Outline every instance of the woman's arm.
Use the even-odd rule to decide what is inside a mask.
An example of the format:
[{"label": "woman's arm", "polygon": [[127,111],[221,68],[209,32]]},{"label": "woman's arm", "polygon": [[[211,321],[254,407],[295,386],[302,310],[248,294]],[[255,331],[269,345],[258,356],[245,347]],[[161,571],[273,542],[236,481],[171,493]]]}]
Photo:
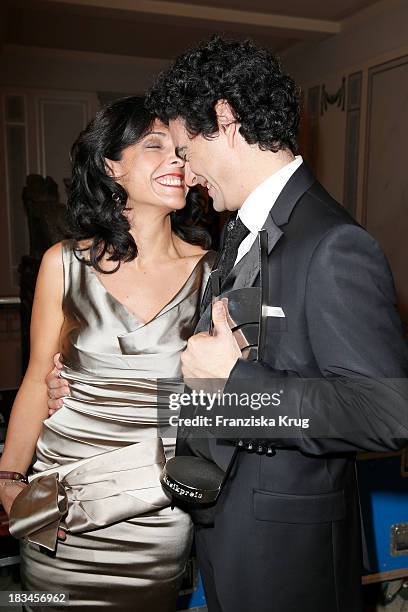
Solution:
[{"label": "woman's arm", "polygon": [[[15,471],[25,473],[30,465],[43,422],[48,417],[47,392],[45,377],[53,365],[53,356],[59,349],[59,340],[63,319],[62,305],[63,291],[63,270],[61,252],[61,243],[53,246],[44,254],[37,280],[32,312],[30,337],[31,341],[30,358],[28,367],[12,408],[7,434],[4,451],[0,460],[0,470]],[[8,512],[13,490],[18,494],[21,490],[21,486],[11,486],[0,486],[0,500]]]}]

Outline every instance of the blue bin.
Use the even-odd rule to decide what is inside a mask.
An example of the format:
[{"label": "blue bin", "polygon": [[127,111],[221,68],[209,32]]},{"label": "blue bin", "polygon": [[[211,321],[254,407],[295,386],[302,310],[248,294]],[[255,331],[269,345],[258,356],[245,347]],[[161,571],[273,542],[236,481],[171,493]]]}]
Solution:
[{"label": "blue bin", "polygon": [[198,569],[194,548],[188,562],[184,579],[181,588],[177,606],[177,611],[193,610],[199,610],[206,607],[206,603],[202,581]]},{"label": "blue bin", "polygon": [[365,569],[363,582],[371,582],[391,580],[397,578],[408,577],[408,451],[378,455],[371,454],[360,456],[357,465],[360,495],[364,529],[368,556],[368,565]]}]

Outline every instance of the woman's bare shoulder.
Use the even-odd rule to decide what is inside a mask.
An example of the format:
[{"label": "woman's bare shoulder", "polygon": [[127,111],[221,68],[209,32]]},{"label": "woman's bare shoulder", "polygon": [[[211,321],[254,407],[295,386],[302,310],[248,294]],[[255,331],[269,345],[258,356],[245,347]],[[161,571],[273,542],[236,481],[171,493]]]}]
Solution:
[{"label": "woman's bare shoulder", "polygon": [[42,258],[41,264],[36,283],[36,298],[37,304],[42,304],[44,300],[56,301],[59,302],[63,289],[63,263],[62,256],[63,242],[59,242],[47,249]]},{"label": "woman's bare shoulder", "polygon": [[51,269],[62,268],[62,256],[63,242],[59,242],[48,248],[45,252],[42,259],[42,267],[51,268]]},{"label": "woman's bare shoulder", "polygon": [[57,266],[61,267],[63,259],[62,257],[63,249],[67,249],[71,250],[75,248],[75,249],[86,250],[87,246],[85,241],[78,241],[71,239],[66,239],[55,244],[48,249],[44,254],[42,260],[42,264],[48,267]]}]

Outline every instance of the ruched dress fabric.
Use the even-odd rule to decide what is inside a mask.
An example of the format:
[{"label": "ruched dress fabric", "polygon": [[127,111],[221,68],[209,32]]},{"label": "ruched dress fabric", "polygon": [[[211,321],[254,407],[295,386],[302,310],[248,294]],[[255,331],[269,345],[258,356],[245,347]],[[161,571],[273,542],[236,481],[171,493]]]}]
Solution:
[{"label": "ruched dress fabric", "polygon": [[[174,454],[175,439],[161,440],[159,426],[161,412],[157,405],[157,379],[181,377],[180,355],[198,320],[200,302],[215,256],[211,250],[201,258],[184,284],[166,306],[149,323],[143,323],[105,289],[100,278],[74,255],[74,241],[64,241],[62,248],[64,271],[64,323],[61,336],[61,352],[65,363],[62,375],[69,381],[71,396],[64,398],[64,406],[45,421],[37,445],[33,479],[56,474],[65,485],[69,509],[60,525],[68,530],[66,541],[57,541],[55,552],[49,552],[24,538],[21,542],[21,568],[23,589],[31,591],[67,591],[70,597],[69,607],[87,610],[106,608],[123,611],[169,612],[174,610],[180,583],[191,546],[192,528],[189,516],[177,508],[171,509],[170,502],[159,482],[160,471],[166,459]],[[25,609],[36,611],[42,608],[27,605]],[[41,507],[38,513],[44,517],[48,510]]]}]

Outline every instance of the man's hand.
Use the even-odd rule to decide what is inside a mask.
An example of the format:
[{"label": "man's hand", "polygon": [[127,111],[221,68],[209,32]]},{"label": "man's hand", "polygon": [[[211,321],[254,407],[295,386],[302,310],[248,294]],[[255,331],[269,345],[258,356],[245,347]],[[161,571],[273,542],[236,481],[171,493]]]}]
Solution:
[{"label": "man's hand", "polygon": [[191,337],[188,341],[186,350],[181,355],[182,371],[185,379],[191,379],[200,378],[209,379],[213,378],[226,380],[236,362],[241,356],[241,351],[228,323],[228,313],[226,305],[223,301],[219,300],[213,304],[212,312],[214,335],[212,337],[207,333],[202,332]]},{"label": "man's hand", "polygon": [[59,376],[63,366],[60,360],[60,353],[57,353],[54,357],[54,361],[55,367],[46,377],[45,381],[47,385],[48,397],[49,397],[48,401],[49,415],[52,416],[57,410],[63,406],[62,398],[70,394],[69,386],[67,381]]}]

